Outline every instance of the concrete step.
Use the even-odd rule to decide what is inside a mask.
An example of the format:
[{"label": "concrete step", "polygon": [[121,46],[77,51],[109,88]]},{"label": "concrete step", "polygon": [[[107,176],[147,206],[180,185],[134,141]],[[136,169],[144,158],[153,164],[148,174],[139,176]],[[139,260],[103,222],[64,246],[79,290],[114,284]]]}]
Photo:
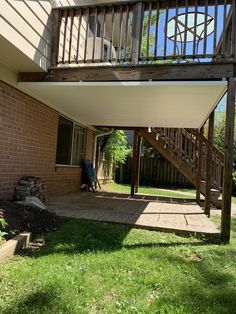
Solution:
[{"label": "concrete step", "polygon": [[[217,208],[221,208],[222,204],[221,194],[219,190],[215,189],[212,188],[211,191],[211,200],[212,204],[214,204]],[[202,194],[205,196],[206,192],[206,181],[201,181],[200,189]]]}]

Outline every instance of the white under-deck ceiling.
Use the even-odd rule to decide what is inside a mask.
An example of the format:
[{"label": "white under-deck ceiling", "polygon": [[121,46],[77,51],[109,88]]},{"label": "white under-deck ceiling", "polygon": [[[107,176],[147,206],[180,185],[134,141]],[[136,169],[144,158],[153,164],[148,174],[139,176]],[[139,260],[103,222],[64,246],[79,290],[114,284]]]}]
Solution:
[{"label": "white under-deck ceiling", "polygon": [[41,100],[63,113],[86,125],[105,126],[142,127],[168,127],[191,128],[200,128],[226,91],[227,85],[227,81],[180,81],[178,82],[166,81],[164,82],[96,82],[50,83],[39,82],[35,83],[19,83],[22,88],[34,95]]}]

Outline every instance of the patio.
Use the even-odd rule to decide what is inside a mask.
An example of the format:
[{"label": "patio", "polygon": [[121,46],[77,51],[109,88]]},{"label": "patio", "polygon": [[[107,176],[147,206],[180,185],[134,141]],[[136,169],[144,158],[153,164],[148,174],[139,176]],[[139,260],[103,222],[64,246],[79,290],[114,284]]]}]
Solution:
[{"label": "patio", "polygon": [[160,197],[140,195],[131,196],[127,194],[113,193],[106,192],[90,193],[83,192],[54,197],[48,205],[48,209],[60,216],[100,221],[106,222],[127,224],[136,227],[183,234],[193,234],[216,238],[220,237],[220,232],[211,220],[206,216],[201,208],[195,200]]}]

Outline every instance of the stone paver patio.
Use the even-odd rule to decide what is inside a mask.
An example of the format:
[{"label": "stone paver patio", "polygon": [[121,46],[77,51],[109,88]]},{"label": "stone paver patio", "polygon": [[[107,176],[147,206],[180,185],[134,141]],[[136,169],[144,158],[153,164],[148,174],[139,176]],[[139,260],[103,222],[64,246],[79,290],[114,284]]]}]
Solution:
[{"label": "stone paver patio", "polygon": [[55,197],[51,200],[48,206],[49,210],[61,216],[85,219],[107,222],[122,223],[138,227],[142,227],[164,231],[198,234],[202,234],[210,236],[219,236],[220,232],[194,200],[159,197],[152,196],[136,195],[132,197],[126,194],[112,193],[105,192],[91,193],[82,192]]}]

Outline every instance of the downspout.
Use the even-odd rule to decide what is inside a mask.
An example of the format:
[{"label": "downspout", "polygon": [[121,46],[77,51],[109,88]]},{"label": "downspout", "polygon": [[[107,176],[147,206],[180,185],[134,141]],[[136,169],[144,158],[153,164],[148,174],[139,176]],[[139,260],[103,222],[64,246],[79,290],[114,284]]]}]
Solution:
[{"label": "downspout", "polygon": [[109,129],[109,130],[105,132],[100,134],[96,134],[94,140],[94,144],[93,159],[93,166],[95,169],[96,165],[96,160],[97,144],[97,140],[98,138],[103,136],[110,135],[114,130],[114,128],[113,128]]}]

